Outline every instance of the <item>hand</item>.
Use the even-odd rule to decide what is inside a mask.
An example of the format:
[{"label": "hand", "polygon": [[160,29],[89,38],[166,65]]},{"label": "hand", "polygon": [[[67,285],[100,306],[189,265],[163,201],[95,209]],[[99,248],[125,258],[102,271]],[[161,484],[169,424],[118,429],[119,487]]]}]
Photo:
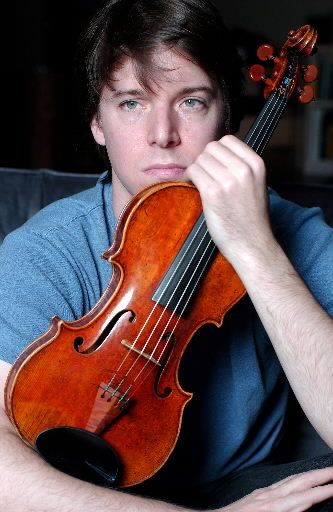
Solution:
[{"label": "hand", "polygon": [[307,511],[310,507],[333,497],[333,466],[321,469],[307,472],[291,476],[268,487],[256,490],[250,494],[226,507],[218,510],[225,512],[298,512]]},{"label": "hand", "polygon": [[219,140],[208,144],[204,151],[193,164],[188,167],[187,174],[189,178],[199,190],[203,204],[203,208],[209,232],[220,251],[232,262],[241,253],[263,247],[274,240],[269,221],[265,166],[262,159],[247,145],[232,135],[228,135]]},{"label": "hand", "polygon": [[4,398],[4,391],[7,377],[11,367],[8,363],[1,360],[0,361],[0,409],[5,409]]}]

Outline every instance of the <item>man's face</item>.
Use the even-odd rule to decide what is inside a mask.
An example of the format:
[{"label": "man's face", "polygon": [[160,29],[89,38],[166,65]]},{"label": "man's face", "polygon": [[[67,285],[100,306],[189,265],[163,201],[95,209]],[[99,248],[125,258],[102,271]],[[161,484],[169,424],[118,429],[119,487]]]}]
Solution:
[{"label": "man's face", "polygon": [[155,53],[153,60],[161,69],[151,86],[152,91],[145,91],[136,78],[132,60],[128,57],[112,77],[112,89],[105,87],[102,92],[98,116],[93,119],[91,126],[96,142],[106,147],[112,167],[113,193],[113,202],[116,216],[135,193],[152,184],[163,181],[188,181],[185,170],[203,150],[209,141],[219,138],[219,130],[222,123],[222,104],[221,93],[206,73],[197,65],[173,51],[162,49]]}]

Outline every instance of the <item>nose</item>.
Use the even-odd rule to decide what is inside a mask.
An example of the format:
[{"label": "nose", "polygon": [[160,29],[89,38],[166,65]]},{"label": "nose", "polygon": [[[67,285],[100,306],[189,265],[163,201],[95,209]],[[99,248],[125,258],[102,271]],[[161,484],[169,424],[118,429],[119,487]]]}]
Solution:
[{"label": "nose", "polygon": [[166,106],[161,106],[154,109],[150,116],[147,138],[149,145],[157,145],[163,148],[173,147],[178,145],[181,141],[179,129],[179,120],[177,114]]}]

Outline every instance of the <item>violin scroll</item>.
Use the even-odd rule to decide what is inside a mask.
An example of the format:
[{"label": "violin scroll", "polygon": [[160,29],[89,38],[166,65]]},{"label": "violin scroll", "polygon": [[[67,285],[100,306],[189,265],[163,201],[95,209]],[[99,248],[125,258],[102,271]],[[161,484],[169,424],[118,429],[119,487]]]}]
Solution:
[{"label": "violin scroll", "polygon": [[[250,67],[249,71],[249,75],[252,80],[256,82],[262,81],[265,84],[264,93],[266,99],[272,92],[277,91],[289,99],[295,91],[298,96],[298,100],[302,103],[308,103],[314,99],[314,90],[310,83],[316,80],[318,73],[317,67],[313,64],[305,66],[301,64],[301,59],[314,53],[317,39],[317,31],[309,25],[305,25],[296,30],[291,30],[285,43],[277,55],[272,45],[266,44],[259,46],[257,53],[258,59],[268,64],[267,68],[261,64],[255,64]],[[300,78],[305,85],[298,86],[298,82]],[[272,69],[269,68],[272,63]]]}]

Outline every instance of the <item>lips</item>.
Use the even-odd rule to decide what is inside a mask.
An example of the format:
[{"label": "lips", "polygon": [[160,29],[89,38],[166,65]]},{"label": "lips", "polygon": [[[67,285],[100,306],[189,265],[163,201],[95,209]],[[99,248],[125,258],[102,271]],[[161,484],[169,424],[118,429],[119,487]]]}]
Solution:
[{"label": "lips", "polygon": [[185,167],[176,163],[163,164],[159,163],[158,164],[154,164],[144,170],[144,173],[151,176],[157,177],[161,179],[178,179],[183,176],[186,167]]}]

